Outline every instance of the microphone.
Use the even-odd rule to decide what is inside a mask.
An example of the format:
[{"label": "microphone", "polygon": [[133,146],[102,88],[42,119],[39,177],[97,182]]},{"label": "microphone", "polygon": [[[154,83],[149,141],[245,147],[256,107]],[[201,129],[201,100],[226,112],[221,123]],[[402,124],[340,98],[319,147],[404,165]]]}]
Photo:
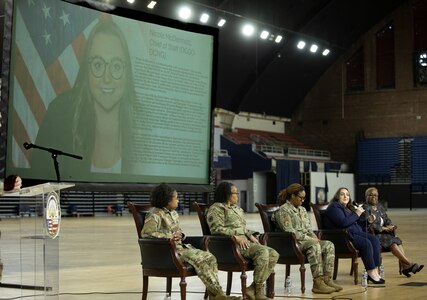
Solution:
[{"label": "microphone", "polygon": [[23,147],[24,145],[24,148],[28,150],[29,149],[33,147],[33,144],[25,142],[24,141]]}]

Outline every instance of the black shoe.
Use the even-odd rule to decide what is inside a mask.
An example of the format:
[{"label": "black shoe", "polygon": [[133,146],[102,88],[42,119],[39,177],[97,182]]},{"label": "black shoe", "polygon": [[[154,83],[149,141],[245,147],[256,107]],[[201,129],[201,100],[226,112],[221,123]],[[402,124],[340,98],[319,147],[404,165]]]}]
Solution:
[{"label": "black shoe", "polygon": [[377,285],[380,284],[385,284],[385,280],[381,278],[377,281],[376,281],[373,279],[368,275],[368,283],[372,283]]},{"label": "black shoe", "polygon": [[411,274],[408,274],[413,271],[413,270],[416,266],[416,264],[414,264],[412,265],[408,268],[402,270],[402,275],[403,273],[406,277],[410,278],[408,277],[411,277]]},{"label": "black shoe", "polygon": [[412,273],[416,274],[416,273],[421,271],[423,269],[424,265],[420,265],[416,263],[415,263],[412,268],[412,270],[411,268]]}]

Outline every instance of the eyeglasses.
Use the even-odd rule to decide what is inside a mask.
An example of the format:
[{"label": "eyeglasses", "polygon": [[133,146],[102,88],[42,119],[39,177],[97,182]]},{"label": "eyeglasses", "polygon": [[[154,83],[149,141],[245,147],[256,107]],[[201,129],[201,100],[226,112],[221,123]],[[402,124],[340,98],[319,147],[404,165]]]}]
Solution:
[{"label": "eyeglasses", "polygon": [[373,197],[377,197],[380,195],[376,194],[370,194],[368,196]]},{"label": "eyeglasses", "polygon": [[125,68],[125,62],[118,58],[113,58],[110,62],[106,62],[102,57],[98,56],[94,56],[89,60],[90,68],[92,75],[96,78],[100,78],[104,76],[108,64],[109,66],[109,70],[112,77],[116,80],[120,79],[123,76]]},{"label": "eyeglasses", "polygon": [[240,193],[236,192],[232,192],[231,194],[235,194],[238,195]]},{"label": "eyeglasses", "polygon": [[307,198],[305,197],[303,197],[299,195],[294,195],[297,197],[301,200],[303,201]]}]

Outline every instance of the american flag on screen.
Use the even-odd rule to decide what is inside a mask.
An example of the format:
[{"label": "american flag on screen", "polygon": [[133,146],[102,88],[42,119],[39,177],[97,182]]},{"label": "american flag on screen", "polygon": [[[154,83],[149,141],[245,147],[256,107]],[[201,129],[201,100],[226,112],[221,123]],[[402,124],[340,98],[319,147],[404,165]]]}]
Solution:
[{"label": "american flag on screen", "polygon": [[57,0],[14,0],[14,37],[12,47],[11,87],[9,97],[10,101],[9,120],[14,120],[14,124],[9,124],[13,131],[12,151],[13,155],[12,159],[14,167],[23,168],[30,167],[30,151],[26,151],[23,147],[24,142],[33,143],[50,102],[58,95],[69,89],[74,84],[79,68],[79,64],[86,38],[102,13]]}]

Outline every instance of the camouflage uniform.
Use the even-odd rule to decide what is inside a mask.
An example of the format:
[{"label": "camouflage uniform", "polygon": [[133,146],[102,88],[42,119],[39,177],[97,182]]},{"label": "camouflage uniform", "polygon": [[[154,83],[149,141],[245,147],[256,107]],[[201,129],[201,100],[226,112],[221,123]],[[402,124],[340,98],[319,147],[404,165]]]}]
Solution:
[{"label": "camouflage uniform", "polygon": [[313,241],[312,238],[317,238],[316,234],[313,232],[310,220],[304,207],[300,206],[296,207],[288,201],[273,214],[272,219],[280,230],[294,233],[302,251],[305,253],[310,265],[313,278],[321,276],[325,274],[331,274],[334,266],[335,252],[334,244],[331,242],[326,240],[322,240],[318,243]]},{"label": "camouflage uniform", "polygon": [[[176,248],[181,260],[190,264],[194,267],[199,277],[204,284],[211,295],[218,295],[223,293],[218,280],[218,271],[216,258],[211,253],[195,248],[189,244],[184,244],[181,239],[180,241],[176,241]],[[168,238],[173,238],[173,234],[178,231],[182,231],[179,224],[179,214],[174,210],[170,211],[165,208],[153,208],[145,220],[145,223],[141,232],[143,237]],[[186,240],[184,236],[182,240]]]},{"label": "camouflage uniform", "polygon": [[[231,236],[235,235],[240,236],[245,236],[249,239],[250,235],[256,236],[260,233],[246,229],[246,221],[243,210],[239,207],[235,205],[228,206],[224,203],[215,202],[207,211],[207,221],[212,234],[219,234]],[[254,263],[254,284],[261,284],[266,281],[273,271],[279,256],[279,254],[273,249],[267,246],[256,243],[251,241],[248,249],[240,249],[240,252],[244,257],[252,259]]]}]

